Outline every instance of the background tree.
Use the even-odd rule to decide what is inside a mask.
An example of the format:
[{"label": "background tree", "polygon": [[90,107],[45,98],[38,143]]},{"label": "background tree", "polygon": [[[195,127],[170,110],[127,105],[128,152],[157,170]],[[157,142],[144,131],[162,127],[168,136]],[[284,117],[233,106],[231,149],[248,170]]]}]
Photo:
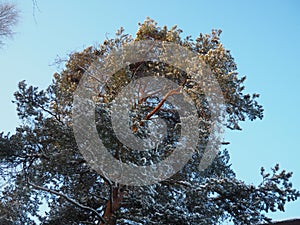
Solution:
[{"label": "background tree", "polygon": [[12,37],[12,36],[14,33],[12,29],[16,24],[18,20],[18,11],[15,6],[15,5],[8,3],[0,3],[0,45],[3,45],[3,39]]},{"label": "background tree", "polygon": [[[238,77],[236,65],[229,50],[224,49],[220,41],[221,30],[213,30],[211,34],[201,34],[194,40],[190,37],[182,38],[180,29],[175,26],[171,28],[157,26],[155,21],[148,19],[140,25],[135,37],[125,34],[123,28],[118,31],[115,38],[106,40],[98,47],[89,47],[80,52],[70,54],[63,70],[55,74],[53,81],[46,90],[40,90],[36,87],[29,86],[23,81],[19,83],[19,90],[14,94],[18,114],[22,122],[13,135],[0,135],[0,152],[2,183],[0,198],[1,220],[8,224],[36,224],[37,219],[43,224],[51,225],[58,224],[200,224],[217,224],[230,219],[236,224],[255,224],[271,221],[264,213],[277,210],[284,211],[285,202],[296,200],[300,195],[298,191],[292,188],[290,180],[292,173],[279,170],[278,164],[268,173],[261,167],[262,182],[257,187],[237,179],[229,163],[228,151],[222,148],[211,166],[204,171],[199,171],[198,166],[209,134],[210,114],[204,94],[191,77],[183,71],[166,64],[155,62],[142,62],[130,65],[114,74],[106,85],[104,92],[95,95],[96,111],[96,122],[99,135],[110,153],[117,159],[139,165],[156,163],[171,153],[179,134],[177,126],[181,122],[169,101],[154,114],[166,122],[168,129],[168,137],[158,151],[149,152],[150,155],[128,149],[115,137],[110,120],[110,103],[121,89],[129,82],[150,74],[159,74],[181,85],[193,100],[196,106],[199,119],[203,120],[197,151],[183,169],[167,180],[152,185],[137,187],[129,187],[114,183],[102,175],[92,170],[80,153],[74,139],[72,117],[73,96],[80,79],[93,61],[108,54],[122,45],[140,40],[158,40],[176,43],[198,53],[209,66],[220,85],[226,102],[226,128],[236,130],[241,130],[239,123],[247,118],[251,120],[263,118],[263,110],[256,100],[259,95],[244,93],[243,83],[246,77]],[[162,99],[154,96],[138,101],[136,107],[132,109],[132,133],[144,137],[150,118],[140,122],[152,111]],[[46,201],[49,207],[45,215],[38,210]]]}]

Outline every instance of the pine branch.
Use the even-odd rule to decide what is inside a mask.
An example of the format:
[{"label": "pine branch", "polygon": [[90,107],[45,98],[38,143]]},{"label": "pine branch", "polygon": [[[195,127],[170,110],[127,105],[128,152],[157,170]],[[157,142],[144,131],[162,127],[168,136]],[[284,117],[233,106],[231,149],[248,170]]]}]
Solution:
[{"label": "pine branch", "polygon": [[176,94],[181,94],[181,93],[180,89],[186,84],[187,79],[185,79],[181,85],[177,88],[173,90],[170,90],[163,98],[153,110],[148,114],[146,116],[144,119],[145,120],[149,120],[163,105],[169,96]]},{"label": "pine branch", "polygon": [[170,96],[176,94],[180,94],[179,88],[182,88],[180,87],[174,90],[169,91],[158,104],[149,114],[147,114],[145,118],[144,119],[144,120],[148,120],[162,107],[164,103],[167,99]]},{"label": "pine branch", "polygon": [[83,205],[73,199],[72,199],[66,195],[57,191],[53,190],[52,189],[43,187],[32,183],[28,180],[28,184],[34,188],[40,190],[44,191],[60,196],[64,198],[69,202],[77,206],[82,209],[90,211],[96,215],[102,222],[103,223],[105,224],[106,222],[102,216],[94,209],[90,207]]}]

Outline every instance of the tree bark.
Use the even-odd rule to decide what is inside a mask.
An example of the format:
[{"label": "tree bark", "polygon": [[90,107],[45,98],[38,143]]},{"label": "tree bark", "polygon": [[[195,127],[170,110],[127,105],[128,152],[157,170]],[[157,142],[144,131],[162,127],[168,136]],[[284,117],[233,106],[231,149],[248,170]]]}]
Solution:
[{"label": "tree bark", "polygon": [[106,204],[104,213],[103,217],[106,222],[106,223],[103,222],[99,225],[116,225],[117,219],[116,221],[115,212],[120,208],[121,204],[122,200],[123,200],[124,190],[119,185],[115,187],[111,187],[110,199],[108,200]]}]

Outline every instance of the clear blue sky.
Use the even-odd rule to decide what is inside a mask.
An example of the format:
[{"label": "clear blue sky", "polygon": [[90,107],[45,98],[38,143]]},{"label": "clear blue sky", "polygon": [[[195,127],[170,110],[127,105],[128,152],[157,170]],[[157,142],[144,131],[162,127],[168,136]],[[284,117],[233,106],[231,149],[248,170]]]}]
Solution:
[{"label": "clear blue sky", "polygon": [[[137,22],[141,22],[148,16],[156,20],[161,26],[166,25],[171,26],[176,24],[183,30],[185,35],[197,36],[200,32],[209,33],[213,27],[223,29],[221,39],[226,49],[230,49],[238,65],[239,74],[247,76],[246,91],[251,93],[256,92],[261,94],[260,101],[265,109],[265,116],[262,121],[252,122],[248,121],[242,124],[243,132],[229,132],[225,135],[231,143],[229,149],[231,156],[231,161],[238,177],[251,183],[257,184],[261,181],[259,173],[261,165],[269,168],[278,163],[284,168],[295,172],[293,180],[295,187],[300,188],[300,155],[299,151],[300,131],[300,103],[299,99],[300,79],[300,13],[300,1],[270,1],[167,1],[154,0],[150,1],[86,1],[72,0],[60,1],[56,0],[48,1],[37,0],[40,11],[35,11],[36,23],[33,16],[33,8],[31,0],[10,0],[18,5],[21,12],[20,22],[16,29],[15,39],[6,42],[6,46],[0,50],[1,82],[0,86],[1,122],[0,130],[13,132],[18,123],[15,107],[11,102],[13,98],[13,92],[17,90],[17,83],[24,78],[29,83],[44,88],[50,83],[53,73],[57,70],[55,66],[50,66],[57,56],[64,57],[72,51],[81,50],[85,47],[99,43],[104,40],[106,35],[113,37],[116,30],[122,25],[128,33],[136,34]],[[300,217],[300,199],[296,202],[287,205],[286,212],[269,214],[276,220]]]}]

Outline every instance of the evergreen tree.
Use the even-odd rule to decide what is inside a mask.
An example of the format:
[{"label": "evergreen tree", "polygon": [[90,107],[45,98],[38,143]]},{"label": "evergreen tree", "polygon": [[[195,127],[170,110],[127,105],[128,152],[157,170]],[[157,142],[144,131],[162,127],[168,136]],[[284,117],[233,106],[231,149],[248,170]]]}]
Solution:
[{"label": "evergreen tree", "polygon": [[[207,144],[210,128],[210,113],[205,96],[191,77],[186,72],[165,63],[145,61],[131,64],[115,73],[105,86],[105,92],[94,96],[96,105],[95,115],[98,132],[106,148],[116,159],[137,165],[155,164],[172,153],[173,146],[180,135],[178,127],[180,120],[171,103],[166,100],[164,105],[155,111],[155,115],[166,122],[168,130],[168,137],[158,151],[145,153],[130,150],[119,141],[114,133],[110,119],[110,104],[124,86],[134,80],[152,74],[165,77],[182,86],[195,103],[198,117],[203,121],[196,151],[186,165],[172,177],[158,183],[142,186],[128,186],[116,183],[92,169],[79,150],[74,136],[72,115],[73,97],[80,80],[92,63],[123,45],[142,40],[156,40],[174,43],[200,55],[201,59],[209,66],[223,93],[226,111],[225,126],[229,129],[240,130],[240,121],[262,119],[263,115],[262,106],[257,102],[258,94],[247,94],[244,90],[245,77],[239,77],[234,59],[220,42],[221,30],[213,30],[211,34],[201,34],[194,40],[190,37],[182,38],[182,31],[175,26],[171,28],[159,27],[155,21],[148,19],[140,25],[135,37],[125,34],[123,28],[118,31],[115,38],[106,40],[98,47],[89,47],[80,52],[70,54],[63,70],[55,74],[53,81],[46,90],[40,90],[36,87],[27,85],[25,81],[19,82],[19,89],[15,94],[18,115],[22,122],[13,135],[0,134],[0,171],[2,176],[0,198],[0,224],[38,224],[52,225],[61,224],[174,224],[217,224],[229,219],[236,224],[256,224],[271,221],[264,213],[271,211],[284,211],[285,202],[296,200],[300,194],[292,186],[290,179],[293,173],[280,170],[278,164],[268,173],[261,167],[262,182],[256,186],[237,179],[229,163],[228,151],[222,145],[217,156],[211,165],[202,171],[197,168],[203,154],[203,146]],[[140,100],[132,111],[132,132],[142,138],[150,120],[149,114],[158,106],[162,99],[154,96]],[[40,210],[46,203],[49,207],[44,215]]]}]

